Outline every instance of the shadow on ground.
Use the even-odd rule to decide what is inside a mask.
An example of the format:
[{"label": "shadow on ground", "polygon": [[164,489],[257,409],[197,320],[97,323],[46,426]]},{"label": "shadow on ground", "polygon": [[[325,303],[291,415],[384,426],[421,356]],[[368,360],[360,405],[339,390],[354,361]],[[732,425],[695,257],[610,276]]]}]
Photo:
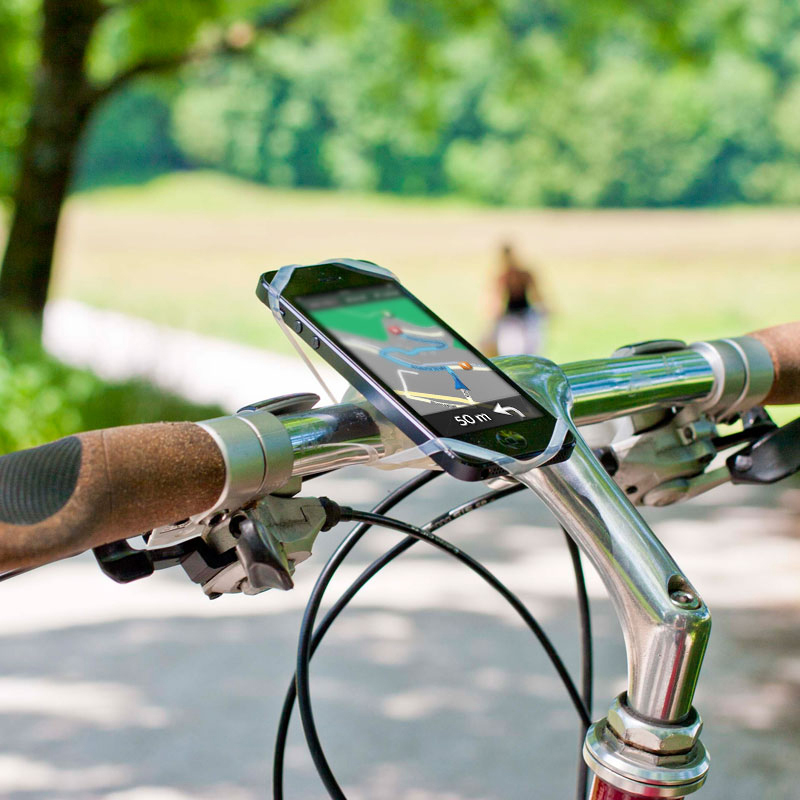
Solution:
[{"label": "shadow on ground", "polygon": [[[12,800],[170,800],[267,797],[273,734],[291,671],[299,619],[313,576],[339,537],[333,532],[304,570],[295,592],[208,601],[176,571],[119,588],[102,577],[85,557],[49,567],[0,586],[4,611],[0,623],[0,793]],[[578,723],[561,686],[534,639],[480,581],[442,556],[418,546],[376,581],[334,629],[315,662],[313,690],[320,729],[332,765],[349,797],[367,800],[508,800],[573,796]],[[652,515],[654,525],[708,600],[714,615],[714,633],[697,701],[706,722],[704,739],[714,758],[705,798],[796,798],[800,699],[800,541],[793,493],[724,490],[714,500]],[[560,536],[541,509],[518,495],[455,524],[444,533],[487,563],[523,597],[547,629],[572,670],[577,671],[575,611],[569,561]],[[598,713],[623,685],[624,655],[617,626],[595,578],[590,575],[596,635]],[[370,505],[396,480],[359,470],[312,484],[343,503]],[[295,720],[287,756],[287,798],[324,798]],[[441,480],[405,506],[402,515],[418,522],[471,493],[473,488]],[[363,543],[346,578],[396,539],[378,533]]]}]

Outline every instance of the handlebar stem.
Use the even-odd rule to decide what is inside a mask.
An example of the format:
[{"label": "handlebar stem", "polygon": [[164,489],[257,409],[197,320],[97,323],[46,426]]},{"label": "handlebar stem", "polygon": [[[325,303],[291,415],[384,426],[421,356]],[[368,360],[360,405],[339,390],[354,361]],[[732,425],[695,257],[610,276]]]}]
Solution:
[{"label": "handlebar stem", "polygon": [[[570,423],[576,444],[570,459],[514,476],[536,492],[593,563],[607,587],[625,635],[629,667],[628,703],[635,712],[649,719],[671,723],[681,720],[690,712],[694,690],[710,630],[710,614],[692,585],[632,504],[596,458],[574,424]],[[571,395],[568,377],[555,365],[542,359],[523,386],[554,414],[569,418]],[[664,669],[665,662],[674,664],[670,671]]]},{"label": "handlebar stem", "polygon": [[[575,444],[573,454],[565,461],[514,476],[534,491],[571,535],[599,572],[622,626],[628,659],[628,689],[625,705],[659,742],[664,738],[658,731],[669,731],[693,715],[692,701],[711,627],[711,615],[699,595],[626,496],[601,465],[571,420]],[[605,780],[630,787],[632,782],[658,787],[668,782],[673,793],[676,781],[685,794],[700,786],[709,762],[699,742],[692,743],[692,768],[670,752],[671,764],[642,771],[640,745],[619,740],[611,760],[608,747],[594,749],[586,755],[591,767],[606,766]],[[522,386],[553,413],[570,419],[571,392],[569,382],[562,369],[541,359]],[[626,747],[633,757],[630,771],[625,766]],[[675,776],[678,763],[687,781]],[[651,796],[676,796],[668,793],[656,793]]]},{"label": "handlebar stem", "polygon": [[[572,456],[568,460],[525,475],[524,482],[537,493],[590,559],[604,580],[625,634],[629,673],[628,700],[631,708],[648,719],[676,722],[688,714],[709,634],[711,621],[709,611],[672,558],[594,455],[588,445],[578,436]],[[672,664],[671,670],[665,669],[664,663]]]}]

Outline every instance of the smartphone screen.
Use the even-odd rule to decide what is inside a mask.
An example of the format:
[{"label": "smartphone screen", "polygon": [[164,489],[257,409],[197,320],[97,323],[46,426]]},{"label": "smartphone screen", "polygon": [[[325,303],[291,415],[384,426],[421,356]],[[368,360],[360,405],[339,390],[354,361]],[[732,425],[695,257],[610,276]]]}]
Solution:
[{"label": "smartphone screen", "polygon": [[543,413],[494,367],[454,332],[437,320],[396,282],[386,281],[369,285],[295,296],[292,301],[316,325],[426,421],[429,427],[439,435],[451,437],[543,417]]}]

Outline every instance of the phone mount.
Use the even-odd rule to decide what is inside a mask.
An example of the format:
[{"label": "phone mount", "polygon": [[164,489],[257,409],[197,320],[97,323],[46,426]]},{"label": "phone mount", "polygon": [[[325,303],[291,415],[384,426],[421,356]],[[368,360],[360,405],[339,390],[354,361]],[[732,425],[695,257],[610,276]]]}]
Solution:
[{"label": "phone mount", "polygon": [[[507,453],[502,453],[454,438],[437,436],[416,445],[404,438],[406,445],[387,454],[380,454],[373,448],[367,448],[372,451],[370,463],[385,468],[395,468],[415,466],[436,455],[443,454],[453,459],[457,455],[467,457],[481,463],[493,464],[497,475],[513,475],[520,474],[566,456],[571,445],[568,441],[569,427],[568,421],[562,415],[558,415],[549,442],[541,452],[529,459],[518,459]],[[333,402],[337,401],[283,319],[284,313],[280,305],[283,292],[297,270],[313,269],[328,264],[337,264],[358,272],[396,281],[397,277],[385,268],[368,261],[343,258],[336,258],[310,265],[288,265],[280,268],[269,283],[259,281],[256,293],[260,300],[268,304],[279,326],[323,389],[331,398]]]}]

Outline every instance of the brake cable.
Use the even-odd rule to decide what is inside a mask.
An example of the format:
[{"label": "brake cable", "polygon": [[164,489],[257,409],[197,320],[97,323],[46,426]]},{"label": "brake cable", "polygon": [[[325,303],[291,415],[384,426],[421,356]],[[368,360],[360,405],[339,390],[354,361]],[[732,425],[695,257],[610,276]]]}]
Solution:
[{"label": "brake cable", "polygon": [[[588,599],[585,595],[582,570],[576,569],[576,577],[585,602],[579,602],[583,648],[584,698],[579,695],[566,668],[545,633],[519,599],[485,568],[454,546],[429,532],[466,513],[517,491],[523,487],[512,486],[482,496],[437,518],[427,525],[425,530],[373,513],[342,509],[343,518],[360,522],[331,557],[319,577],[308,603],[301,628],[296,679],[287,692],[277,735],[273,780],[274,799],[282,800],[283,755],[291,712],[296,692],[309,749],[320,777],[330,795],[341,800],[345,798],[327,762],[316,730],[311,705],[308,669],[311,655],[336,617],[358,591],[375,573],[418,540],[422,539],[455,557],[482,577],[511,604],[542,644],[563,682],[585,727],[590,723],[585,699],[591,701],[591,689],[587,681],[591,676],[591,650],[586,645],[590,631],[588,623]],[[408,538],[392,548],[362,573],[328,613],[313,636],[311,632],[325,590],[333,575],[355,544],[373,523],[408,533]],[[585,795],[585,773],[579,775],[579,798]],[[416,490],[407,484],[402,489]]]},{"label": "brake cable", "polygon": [[[420,540],[409,535],[374,561],[356,578],[326,614],[316,629],[312,639],[309,658],[313,656],[334,621],[366,583],[388,564]],[[273,766],[273,800],[283,800],[283,779],[284,757],[290,720],[296,697],[296,674],[288,686],[277,730]],[[508,495],[520,491],[523,487],[517,484],[485,494],[447,512],[432,520],[426,527],[435,530],[462,515]],[[410,484],[417,482],[416,478],[398,488],[397,492],[409,488],[408,492],[401,497],[392,494],[375,507],[376,512],[379,508],[387,511],[387,501],[392,501],[388,507],[393,506],[409,494],[422,486],[422,481],[411,488]],[[346,538],[355,537],[357,541],[372,527],[372,523],[360,523]],[[436,476],[443,473],[428,473]]]},{"label": "brake cable", "polygon": [[[585,708],[591,718],[593,696],[593,651],[590,606],[583,570],[580,549],[562,525],[562,530],[571,559],[576,582],[578,614],[581,654],[581,694]],[[583,757],[579,755],[577,774],[576,799],[581,800],[586,797],[588,790],[588,766]],[[588,727],[582,720],[579,741],[579,752],[581,754]]]}]

